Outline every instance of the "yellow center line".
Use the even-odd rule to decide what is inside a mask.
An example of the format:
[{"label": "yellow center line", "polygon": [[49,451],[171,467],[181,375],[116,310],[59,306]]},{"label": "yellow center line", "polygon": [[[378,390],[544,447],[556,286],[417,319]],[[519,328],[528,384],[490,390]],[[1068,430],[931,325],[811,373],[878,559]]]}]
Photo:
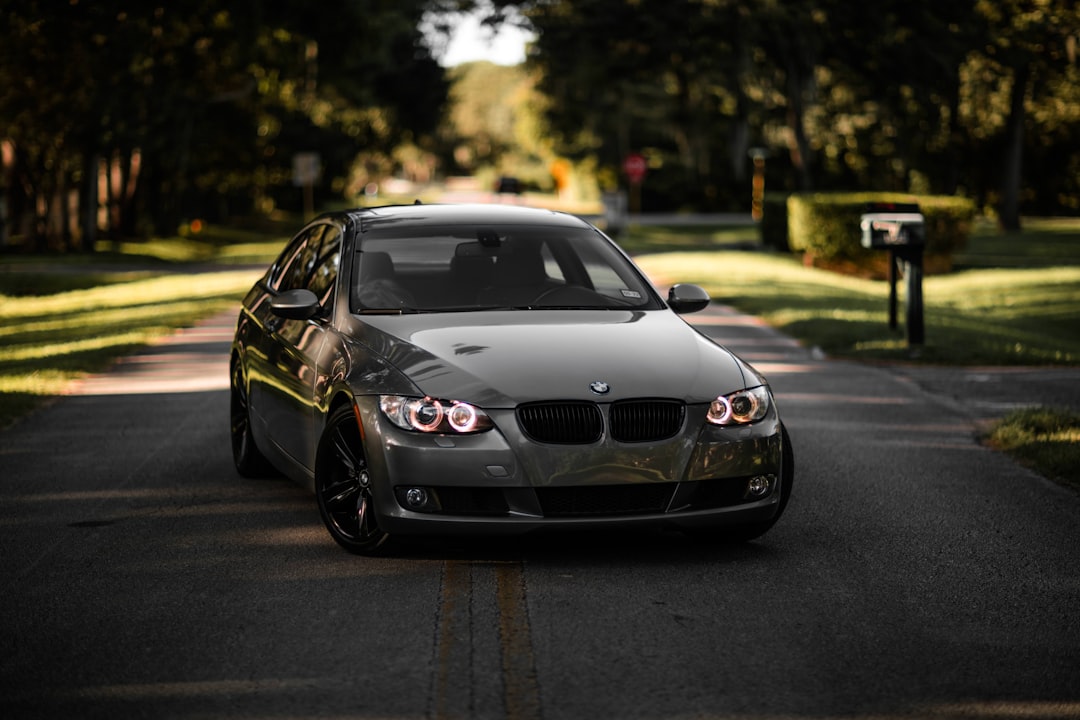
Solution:
[{"label": "yellow center line", "polygon": [[[540,699],[526,599],[523,566],[521,562],[500,562],[449,560],[444,563],[435,641],[435,669],[432,716],[438,720],[470,717],[493,709],[476,706],[494,703],[502,704],[500,715],[508,720],[538,720],[541,716]],[[501,683],[492,684],[493,674],[501,674]],[[499,698],[496,688],[502,689]]]},{"label": "yellow center line", "polygon": [[496,573],[499,616],[500,643],[504,680],[504,693],[506,716],[509,720],[533,720],[541,717],[540,701],[526,600],[523,567],[521,561],[497,566]]}]

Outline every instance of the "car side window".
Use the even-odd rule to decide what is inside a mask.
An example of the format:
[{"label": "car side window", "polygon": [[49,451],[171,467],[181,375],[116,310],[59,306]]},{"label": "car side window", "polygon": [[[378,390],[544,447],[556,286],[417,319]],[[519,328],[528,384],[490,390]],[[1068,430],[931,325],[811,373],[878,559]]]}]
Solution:
[{"label": "car side window", "polygon": [[278,288],[279,291],[284,291],[303,288],[307,287],[308,280],[318,259],[321,235],[327,226],[319,225],[307,231],[305,241],[285,274]]},{"label": "car side window", "polygon": [[548,243],[544,242],[541,246],[541,255],[543,259],[545,271],[549,279],[553,279],[565,284],[566,280],[562,269],[554,256]]},{"label": "car side window", "polygon": [[306,285],[318,297],[323,308],[329,308],[332,304],[341,255],[341,232],[335,227],[328,226],[323,235],[318,254]]},{"label": "car side window", "polygon": [[307,233],[302,233],[294,238],[286,247],[279,256],[272,267],[267,285],[274,291],[281,291],[287,289],[283,284],[293,271],[294,267],[298,261],[306,245],[308,237]]}]

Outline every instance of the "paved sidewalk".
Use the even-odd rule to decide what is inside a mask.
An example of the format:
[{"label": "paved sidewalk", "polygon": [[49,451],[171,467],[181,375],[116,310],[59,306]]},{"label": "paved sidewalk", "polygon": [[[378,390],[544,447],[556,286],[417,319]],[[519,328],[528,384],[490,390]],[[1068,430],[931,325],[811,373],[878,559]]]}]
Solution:
[{"label": "paved sidewalk", "polygon": [[81,395],[155,394],[225,390],[229,387],[228,358],[239,310],[239,305],[235,308],[204,319],[192,327],[180,329],[133,354],[117,359],[107,371],[87,377],[72,384],[66,394]]},{"label": "paved sidewalk", "polygon": [[1068,409],[1080,414],[1080,367],[1048,367],[1028,366],[1006,367],[970,367],[895,365],[889,368],[896,375],[916,384],[924,390],[941,398],[950,400],[979,423],[1001,417],[1011,411],[1022,407],[1047,406]]}]

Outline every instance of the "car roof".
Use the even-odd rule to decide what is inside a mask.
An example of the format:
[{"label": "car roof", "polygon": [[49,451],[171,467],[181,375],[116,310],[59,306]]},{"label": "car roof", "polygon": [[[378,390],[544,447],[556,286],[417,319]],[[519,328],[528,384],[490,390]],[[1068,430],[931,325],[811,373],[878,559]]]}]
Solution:
[{"label": "car roof", "polygon": [[462,204],[429,204],[397,205],[372,208],[361,208],[347,212],[360,224],[361,231],[367,231],[384,224],[426,226],[433,226],[453,224],[536,224],[552,226],[587,228],[588,224],[582,219],[567,213],[523,206],[475,203]]}]

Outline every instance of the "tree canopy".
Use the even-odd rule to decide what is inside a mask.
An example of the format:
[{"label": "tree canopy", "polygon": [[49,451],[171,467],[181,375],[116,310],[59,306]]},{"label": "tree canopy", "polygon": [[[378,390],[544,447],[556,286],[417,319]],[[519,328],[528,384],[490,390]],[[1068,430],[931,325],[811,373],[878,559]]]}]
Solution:
[{"label": "tree canopy", "polygon": [[497,9],[518,8],[538,35],[528,60],[539,71],[540,89],[549,99],[549,118],[562,150],[573,155],[595,155],[612,170],[629,151],[644,152],[652,165],[649,187],[663,206],[728,206],[741,192],[751,146],[769,150],[769,186],[786,190],[845,188],[964,193],[1001,212],[1005,223],[1016,223],[1020,212],[1080,212],[1080,72],[1080,8],[1069,0],[881,0],[871,3],[816,0],[493,0]]},{"label": "tree canopy", "polygon": [[[540,186],[552,180],[547,168],[573,166],[577,176],[588,173],[603,190],[626,184],[621,162],[632,152],[648,159],[645,209],[730,209],[746,207],[750,152],[767,154],[767,188],[774,190],[893,190],[967,195],[1014,226],[1022,213],[1080,213],[1080,8],[1070,0],[881,0],[873,3],[821,0],[339,0],[317,6],[293,0],[176,0],[168,3],[125,0],[9,0],[0,11],[0,246],[11,236],[39,248],[92,248],[98,232],[133,236],[172,231],[188,218],[213,219],[301,206],[293,165],[298,157],[317,160],[317,200],[355,196],[359,185],[391,173],[493,172],[531,175]],[[420,27],[442,26],[449,12],[472,9],[487,12],[489,23],[523,22],[537,34],[523,68],[440,68]]]},{"label": "tree canopy", "polygon": [[[175,0],[165,4],[126,0],[12,0],[0,9],[0,114],[4,152],[2,187],[12,233],[63,246],[81,226],[84,246],[92,242],[100,219],[93,216],[104,205],[109,231],[132,235],[148,229],[171,233],[184,218],[219,216],[298,203],[299,193],[292,186],[293,158],[299,153],[316,153],[323,172],[319,189],[327,195],[339,186],[359,147],[390,149],[434,132],[447,91],[442,69],[430,55],[418,27],[428,4],[423,0],[339,0],[313,8],[296,0]],[[71,218],[72,207],[81,207],[87,217]]]}]

